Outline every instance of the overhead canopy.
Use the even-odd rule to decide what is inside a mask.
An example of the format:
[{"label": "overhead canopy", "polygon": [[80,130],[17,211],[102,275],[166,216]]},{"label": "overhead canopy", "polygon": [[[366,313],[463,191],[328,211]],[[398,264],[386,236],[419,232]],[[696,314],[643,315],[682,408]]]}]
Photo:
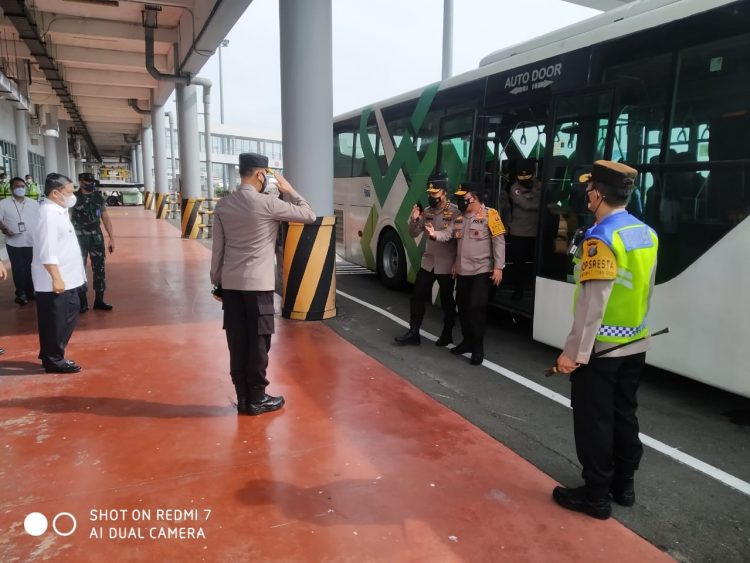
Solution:
[{"label": "overhead canopy", "polygon": [[[163,105],[174,89],[174,81],[158,81],[146,68],[146,47],[144,22],[156,27],[153,33],[153,62],[156,70],[168,75],[195,76],[253,0],[177,0],[145,2],[141,0],[36,0],[32,3],[21,0],[0,0],[2,15],[0,26],[1,57],[12,63],[4,72],[18,82],[19,88],[38,109],[42,121],[45,114],[57,112],[58,119],[68,121],[89,148],[89,154],[97,158],[108,156],[130,156],[129,141],[134,140],[147,116],[138,112],[129,102],[141,110],[149,110],[152,103]],[[146,18],[147,6],[157,7]]]}]

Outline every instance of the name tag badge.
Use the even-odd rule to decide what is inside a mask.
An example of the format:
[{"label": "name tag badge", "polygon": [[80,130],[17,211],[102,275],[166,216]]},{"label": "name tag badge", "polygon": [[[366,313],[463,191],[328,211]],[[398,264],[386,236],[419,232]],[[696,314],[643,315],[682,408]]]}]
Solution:
[{"label": "name tag badge", "polygon": [[26,230],[25,223],[23,222],[19,222],[18,225],[18,232],[21,233],[25,232]]}]

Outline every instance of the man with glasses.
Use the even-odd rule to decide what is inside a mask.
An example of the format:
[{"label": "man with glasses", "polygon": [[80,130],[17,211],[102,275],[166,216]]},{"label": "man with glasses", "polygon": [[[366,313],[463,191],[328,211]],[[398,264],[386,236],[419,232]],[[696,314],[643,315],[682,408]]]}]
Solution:
[{"label": "man with glasses", "polygon": [[446,241],[453,237],[457,242],[456,259],[452,268],[453,274],[457,277],[456,298],[463,337],[463,341],[450,351],[456,355],[471,353],[470,365],[481,365],[484,357],[483,339],[486,327],[486,313],[491,285],[500,285],[505,264],[505,244],[504,235],[506,230],[497,211],[482,204],[479,194],[481,185],[473,183],[463,183],[455,193],[459,214],[454,221],[451,230],[437,231],[432,225],[425,225],[425,230],[432,240]]},{"label": "man with glasses", "polygon": [[586,183],[587,208],[595,215],[596,224],[587,230],[575,253],[576,298],[573,325],[557,362],[556,371],[571,374],[571,401],[573,409],[576,448],[585,485],[577,488],[556,487],[553,492],[554,500],[565,508],[604,520],[611,515],[610,495],[620,505],[631,506],[635,503],[634,479],[643,451],[639,436],[636,393],[647,350],[650,346],[649,331],[645,321],[655,280],[658,240],[655,231],[625,211],[635,185],[636,170],[622,163],[601,160],[594,163],[591,173],[582,175],[580,181]]}]

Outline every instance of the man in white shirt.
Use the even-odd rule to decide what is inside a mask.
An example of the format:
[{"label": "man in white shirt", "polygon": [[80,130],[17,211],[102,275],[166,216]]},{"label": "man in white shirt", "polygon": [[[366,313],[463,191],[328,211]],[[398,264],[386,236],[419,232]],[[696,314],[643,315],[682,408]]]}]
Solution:
[{"label": "man in white shirt", "polygon": [[31,273],[31,265],[33,256],[32,243],[32,234],[38,219],[38,203],[26,196],[26,183],[21,177],[15,177],[10,182],[12,193],[11,197],[0,200],[0,230],[6,237],[6,245],[12,271],[15,288],[15,302],[22,306],[27,304],[29,299],[34,299],[34,289]]},{"label": "man in white shirt", "polygon": [[76,202],[72,180],[60,174],[52,173],[47,176],[45,183],[45,200],[40,207],[39,220],[33,235],[33,251],[32,274],[37,296],[37,311],[40,346],[39,358],[48,373],[75,373],[81,371],[81,367],[71,360],[65,360],[64,351],[74,329],[80,306],[78,290],[85,282],[85,272],[80,247],[68,211]]}]

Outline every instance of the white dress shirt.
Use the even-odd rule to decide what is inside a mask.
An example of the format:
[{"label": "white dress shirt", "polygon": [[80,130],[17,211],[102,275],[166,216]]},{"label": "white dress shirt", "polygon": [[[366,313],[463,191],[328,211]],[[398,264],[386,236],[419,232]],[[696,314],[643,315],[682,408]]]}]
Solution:
[{"label": "white dress shirt", "polygon": [[[25,197],[22,203],[17,202],[15,198],[11,196],[0,200],[0,222],[9,230],[14,234],[11,236],[6,236],[6,245],[14,247],[32,247],[32,234],[38,221],[39,205],[36,201]],[[23,223],[23,228],[18,225]]]},{"label": "white dress shirt", "polygon": [[77,288],[85,283],[85,271],[80,246],[68,213],[67,209],[49,200],[45,201],[40,207],[39,220],[33,234],[33,248],[32,277],[35,290],[39,292],[53,292],[52,278],[48,271],[44,268],[44,264],[57,264],[66,290]]}]

